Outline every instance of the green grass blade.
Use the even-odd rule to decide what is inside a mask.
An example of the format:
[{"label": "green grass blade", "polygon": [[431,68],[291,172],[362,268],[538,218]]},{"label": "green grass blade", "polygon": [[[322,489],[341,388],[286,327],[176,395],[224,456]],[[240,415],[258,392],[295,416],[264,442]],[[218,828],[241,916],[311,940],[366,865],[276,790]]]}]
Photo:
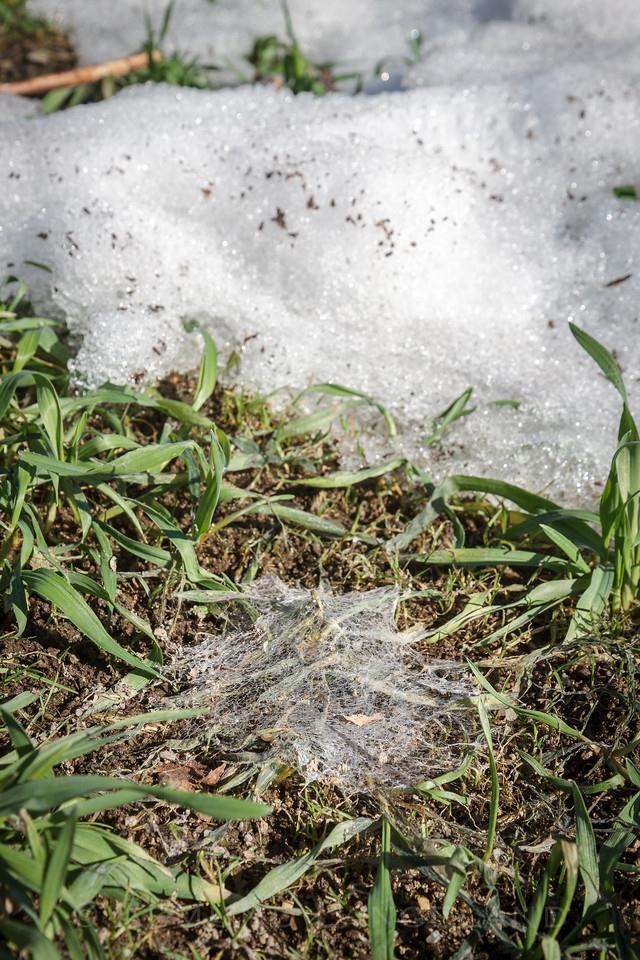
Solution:
[{"label": "green grass blade", "polygon": [[322,383],[313,385],[305,390],[304,393],[320,393],[324,395],[338,397],[353,398],[376,408],[385,421],[389,437],[394,438],[397,432],[396,426],[390,411],[382,404],[373,397],[364,393],[338,384],[328,383]]},{"label": "green grass blade", "polygon": [[40,416],[48,438],[52,454],[60,460],[64,460],[62,415],[57,393],[50,381],[45,378],[37,376],[36,380],[37,388],[37,400]]},{"label": "green grass blade", "polygon": [[627,403],[627,392],[618,364],[611,353],[593,337],[570,321],[569,326],[574,337],[580,345],[591,357],[596,363],[604,375],[615,388],[626,405]]},{"label": "green grass blade", "polygon": [[204,491],[201,496],[197,507],[194,525],[197,538],[201,539],[208,533],[221,496],[222,482],[225,466],[225,460],[222,448],[215,433],[211,433],[210,462],[210,472],[206,482]]},{"label": "green grass blade", "polygon": [[101,650],[123,661],[148,675],[158,676],[157,672],[138,657],[128,651],[113,639],[106,631],[95,614],[76,590],[58,573],[44,568],[36,570],[25,570],[22,575],[28,590],[36,593],[55,607]]},{"label": "green grass blade", "polygon": [[497,548],[465,548],[436,550],[429,554],[417,554],[412,557],[414,561],[432,566],[490,567],[497,566],[522,567],[537,569],[547,569],[557,571],[566,571],[568,564],[566,560],[537,552],[533,551],[515,550],[501,547]]},{"label": "green grass blade", "polygon": [[448,498],[455,493],[455,485],[448,479],[434,489],[428,503],[406,526],[404,530],[387,541],[385,548],[388,552],[404,550],[419,536],[424,532],[441,516],[448,511]]},{"label": "green grass blade", "polygon": [[600,897],[600,879],[598,854],[595,836],[582,794],[576,784],[572,782],[572,794],[575,812],[576,828],[576,843],[578,850],[578,861],[579,871],[585,891],[583,915],[592,905],[597,903]]},{"label": "green grass blade", "polygon": [[0,421],[4,421],[8,409],[17,389],[21,386],[31,386],[35,382],[33,374],[27,371],[18,371],[3,377],[0,386]]},{"label": "green grass blade", "polygon": [[445,432],[451,424],[475,411],[476,407],[468,407],[467,405],[473,392],[473,387],[468,387],[443,411],[435,417],[432,423],[432,433],[425,439],[425,443],[429,446],[434,446],[438,444]]},{"label": "green grass blade", "polygon": [[428,635],[428,643],[436,643],[460,631],[476,620],[485,618],[495,612],[507,610],[520,603],[501,606],[491,604],[492,592],[487,589],[471,596],[462,611],[447,621]]},{"label": "green grass blade", "polygon": [[222,821],[233,820],[254,819],[270,814],[272,807],[251,801],[169,788],[162,786],[140,784],[120,778],[96,775],[77,775],[25,781],[4,791],[0,796],[0,816],[17,815],[22,808],[34,813],[44,813],[72,800],[83,799],[90,793],[128,790],[139,798],[154,798],[192,810]]},{"label": "green grass blade", "polygon": [[28,952],[28,956],[33,960],[60,960],[60,955],[54,945],[37,929],[14,920],[0,919],[0,931],[9,943],[13,943]]},{"label": "green grass blade", "polygon": [[100,563],[99,564],[103,588],[111,604],[115,601],[117,588],[117,573],[112,563],[113,557],[113,551],[109,539],[98,523],[93,523],[93,529],[99,548]]},{"label": "green grass blade", "polygon": [[[323,536],[332,537],[341,537],[347,534],[346,528],[337,521],[327,519],[297,508],[287,506],[280,501],[284,499],[291,499],[291,495],[281,495],[277,497],[262,498],[257,502],[251,504],[220,520],[213,525],[210,532],[215,533],[244,516],[251,515],[257,515],[277,518],[284,522],[293,524]],[[238,497],[247,496],[247,492],[242,491]],[[223,496],[225,492],[224,487],[228,490],[230,485],[223,485]]]},{"label": "green grass blade", "polygon": [[588,585],[577,603],[575,612],[566,635],[565,642],[570,642],[576,639],[592,634],[597,627],[598,620],[606,610],[613,590],[615,575],[612,566],[602,564],[593,570]]},{"label": "green grass blade", "polygon": [[[556,789],[572,792],[572,785],[573,781],[558,777],[552,774],[537,760],[532,756],[523,751],[518,751],[521,757],[537,774],[545,779]],[[622,774],[618,773],[602,781],[581,785],[578,786],[583,795],[592,795],[621,787],[625,785],[625,779]]]},{"label": "green grass blade", "polygon": [[200,366],[198,380],[192,406],[194,410],[198,411],[212,394],[216,386],[218,375],[218,353],[216,343],[207,331],[200,329],[204,342],[204,350]]},{"label": "green grass blade", "polygon": [[562,956],[560,943],[554,938],[549,936],[544,936],[541,941],[541,947],[544,960],[562,960]]},{"label": "green grass blade", "polygon": [[100,523],[103,529],[121,548],[130,554],[139,558],[150,564],[163,567],[170,566],[172,559],[171,555],[168,551],[156,546],[148,544],[143,541],[129,537],[110,525],[105,523]]},{"label": "green grass blade", "polygon": [[18,343],[16,354],[13,365],[13,371],[16,372],[23,369],[33,357],[37,351],[39,344],[41,331],[38,329],[32,329],[25,332]]},{"label": "green grass blade", "polygon": [[182,456],[185,451],[194,447],[193,440],[172,443],[154,444],[136,448],[110,461],[100,461],[83,464],[71,464],[52,457],[48,457],[34,453],[23,454],[23,461],[35,467],[40,474],[90,480],[134,477],[149,475],[153,477],[165,467],[169,462]]},{"label": "green grass blade", "polygon": [[551,542],[571,561],[572,565],[586,574],[590,574],[590,567],[582,557],[576,544],[560,531],[544,523],[540,523],[540,528]]},{"label": "green grass blade", "polygon": [[599,856],[599,874],[603,889],[607,891],[609,895],[613,895],[614,886],[613,881],[615,870],[624,852],[628,848],[636,841],[640,819],[640,792],[637,792],[627,803],[618,815],[616,825],[600,847]]},{"label": "green grass blade", "polygon": [[10,586],[10,597],[11,609],[16,622],[17,632],[17,636],[22,636],[28,624],[28,614],[27,599],[20,565],[17,564],[11,575]]},{"label": "green grass blade", "polygon": [[444,919],[447,920],[465,882],[468,860],[468,853],[461,847],[456,847],[453,851],[448,863],[447,868],[451,874],[443,902],[442,911]]},{"label": "green grass blade", "polygon": [[327,836],[307,853],[297,858],[270,870],[256,886],[247,894],[227,907],[226,913],[231,916],[238,915],[258,906],[294,884],[313,867],[322,853],[343,845],[370,827],[373,821],[367,818],[359,818],[341,823],[334,827]]},{"label": "green grass blade", "polygon": [[107,453],[118,449],[127,451],[139,448],[140,444],[131,438],[118,433],[116,434],[107,434],[97,436],[85,442],[78,447],[77,454],[78,459],[82,461],[88,461],[98,456],[103,453]]},{"label": "green grass blade", "polygon": [[300,479],[295,481],[295,485],[301,485],[317,489],[336,489],[345,488],[380,477],[402,467],[406,461],[400,457],[381,464],[377,466],[356,471],[339,471],[327,475]]},{"label": "green grass blade", "polygon": [[472,492],[489,494],[510,501],[530,513],[546,512],[559,509],[557,505],[552,501],[530,492],[523,488],[500,480],[470,476],[456,475],[451,478],[451,482],[456,492]]},{"label": "green grass blade", "polygon": [[528,951],[532,949],[535,943],[542,920],[548,897],[549,887],[549,869],[548,865],[543,872],[537,884],[529,909],[527,919],[527,925],[525,933],[525,949]]},{"label": "green grass blade", "polygon": [[24,691],[2,702],[2,709],[4,712],[13,714],[31,705],[36,699],[35,694]]},{"label": "green grass blade", "polygon": [[[590,525],[598,525],[600,521],[599,514],[592,511],[576,509],[563,508],[532,515],[510,527],[505,535],[510,539],[517,539],[538,529],[543,522],[559,530],[571,539],[577,546],[591,548],[591,544],[599,544],[599,535]],[[597,546],[594,552],[598,552]]]},{"label": "green grass blade", "polygon": [[376,878],[368,899],[368,921],[372,960],[393,960],[396,920],[396,911],[391,883],[391,875],[389,866],[391,847],[391,834],[390,825],[384,817],[382,823],[381,850]]},{"label": "green grass blade", "polygon": [[76,819],[73,810],[67,813],[65,821],[54,843],[52,851],[47,862],[43,877],[43,883],[40,895],[40,908],[39,913],[40,927],[44,931],[47,926],[59,899],[65,882],[73,845],[76,825]]},{"label": "green grass blade", "polygon": [[181,529],[164,507],[157,503],[153,507],[146,503],[142,503],[141,508],[147,516],[158,528],[176,550],[182,562],[185,573],[190,583],[197,584],[205,580],[215,580],[215,578],[203,571],[197,558],[194,541]]},{"label": "green grass blade", "polygon": [[551,934],[552,938],[558,936],[570,912],[577,887],[579,874],[579,857],[577,845],[563,839],[559,843],[565,870],[562,899],[560,909],[557,914]]},{"label": "green grass blade", "polygon": [[181,422],[184,426],[201,428],[210,430],[214,426],[213,422],[209,418],[195,410],[190,404],[160,396],[158,396],[155,402],[155,406],[169,417]]},{"label": "green grass blade", "polygon": [[276,430],[275,439],[277,443],[297,437],[325,433],[336,419],[358,404],[358,401],[350,401],[320,408],[312,413],[289,420]]},{"label": "green grass blade", "polygon": [[13,712],[9,709],[7,704],[3,704],[0,708],[0,718],[6,727],[12,746],[19,758],[34,749],[34,745],[26,732],[17,719],[13,716]]},{"label": "green grass blade", "polygon": [[476,702],[482,731],[486,742],[489,760],[491,788],[488,829],[483,860],[487,863],[491,857],[495,843],[498,813],[499,809],[499,785],[497,768],[490,725],[484,701],[481,697]]},{"label": "green grass blade", "polygon": [[504,706],[511,708],[518,715],[538,722],[571,738],[587,744],[591,744],[590,740],[580,731],[572,727],[560,718],[546,712],[521,707],[513,700],[498,692],[484,676],[474,663],[468,662],[469,668],[480,685],[494,698]]}]

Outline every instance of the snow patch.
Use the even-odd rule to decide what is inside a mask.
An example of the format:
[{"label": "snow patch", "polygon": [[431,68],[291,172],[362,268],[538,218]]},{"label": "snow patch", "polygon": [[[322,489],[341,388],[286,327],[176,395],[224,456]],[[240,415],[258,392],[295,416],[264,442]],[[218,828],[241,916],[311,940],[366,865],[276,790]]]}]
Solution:
[{"label": "snow patch", "polygon": [[[341,4],[291,5],[302,30],[317,29],[317,52],[356,50],[360,37],[349,32],[356,12],[378,37],[376,49],[417,24],[418,6],[433,27],[422,63],[405,68],[404,82],[417,90],[374,97],[327,96],[321,99],[250,87],[212,93],[164,88],[131,89],[104,104],[81,107],[49,118],[23,119],[21,103],[0,98],[0,120],[6,171],[0,202],[0,266],[32,281],[38,307],[65,316],[79,345],[75,371],[89,381],[154,378],[171,368],[195,365],[201,341],[184,332],[183,322],[195,318],[206,324],[226,349],[243,347],[242,381],[265,390],[331,380],[374,394],[397,414],[411,456],[435,415],[472,384],[478,410],[453,428],[445,442],[448,460],[423,449],[420,456],[436,476],[454,468],[504,477],[585,500],[604,477],[615,436],[618,399],[569,335],[567,320],[575,320],[615,350],[636,401],[640,355],[638,324],[640,204],[615,198],[614,186],[640,182],[639,14],[636,5],[583,3],[524,2],[474,3]],[[239,16],[243,4],[185,2],[177,26],[190,32],[200,16],[259,33],[263,21]],[[79,35],[89,19],[107,40],[116,18],[99,23],[99,4],[67,4]],[[48,264],[51,275],[25,265],[25,260]],[[250,5],[258,18],[275,7]],[[518,401],[520,407],[494,405],[501,400]],[[381,26],[397,19],[397,34]]]}]

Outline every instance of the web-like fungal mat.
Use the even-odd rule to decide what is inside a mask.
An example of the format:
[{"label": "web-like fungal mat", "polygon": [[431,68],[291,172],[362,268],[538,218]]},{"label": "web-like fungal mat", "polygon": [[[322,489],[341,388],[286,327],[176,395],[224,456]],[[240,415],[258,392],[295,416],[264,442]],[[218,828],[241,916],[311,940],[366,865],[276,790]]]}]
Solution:
[{"label": "web-like fungal mat", "polygon": [[308,781],[319,779],[338,784],[345,792],[413,785],[454,766],[469,746],[475,713],[467,698],[475,691],[464,667],[456,663],[428,660],[415,651],[419,633],[398,631],[394,620],[398,594],[392,589],[336,595],[327,592],[293,589],[272,578],[262,578],[243,595],[254,619],[251,628],[221,636],[208,636],[198,645],[181,652],[172,666],[183,687],[180,702],[209,708],[209,731],[233,751],[261,745],[268,755],[295,766]]}]

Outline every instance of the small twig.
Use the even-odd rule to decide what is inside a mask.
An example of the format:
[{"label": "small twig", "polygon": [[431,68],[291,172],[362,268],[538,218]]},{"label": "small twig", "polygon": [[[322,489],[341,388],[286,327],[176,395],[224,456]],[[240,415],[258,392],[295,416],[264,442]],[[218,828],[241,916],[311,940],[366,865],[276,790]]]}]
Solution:
[{"label": "small twig", "polygon": [[147,66],[150,59],[156,63],[163,58],[158,50],[149,51],[95,65],[77,68],[67,71],[35,77],[27,80],[0,84],[0,93],[4,93],[28,96],[38,96],[51,90],[93,83],[108,77],[121,77]]}]

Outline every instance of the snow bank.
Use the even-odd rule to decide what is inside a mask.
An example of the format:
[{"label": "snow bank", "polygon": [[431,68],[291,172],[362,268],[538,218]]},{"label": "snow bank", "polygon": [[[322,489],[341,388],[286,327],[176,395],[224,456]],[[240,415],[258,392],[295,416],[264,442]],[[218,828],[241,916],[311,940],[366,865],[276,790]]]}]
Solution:
[{"label": "snow bank", "polygon": [[[546,63],[558,53],[590,48],[594,39],[601,45],[640,35],[640,17],[635,0],[514,0],[322,0],[288,0],[293,24],[303,48],[318,61],[335,61],[369,71],[384,57],[391,58],[395,69],[405,73],[411,32],[419,31],[424,39],[424,51],[428,58],[445,50],[445,60],[465,60],[465,68],[475,69],[479,48],[488,41],[491,48],[500,32],[506,38],[513,66],[519,69],[543,46]],[[258,35],[271,34],[286,36],[281,0],[176,0],[167,45],[197,55],[208,61],[239,66]],[[30,0],[31,8],[56,20],[72,32],[82,60],[92,62],[126,54],[146,41],[146,16],[158,29],[167,7],[167,0],[45,0]],[[494,68],[501,50],[488,48],[489,62]]]},{"label": "snow bank", "polygon": [[[371,10],[363,28],[377,31],[376,52],[415,23],[418,7],[440,27],[423,62],[407,70],[406,82],[420,89],[375,97],[311,99],[255,87],[212,93],[135,88],[102,105],[83,107],[45,119],[20,120],[19,111],[0,106],[0,127],[8,175],[0,200],[0,261],[34,282],[40,307],[61,312],[81,342],[76,369],[90,380],[154,377],[169,368],[193,365],[200,344],[183,331],[182,320],[197,317],[229,348],[244,344],[242,380],[265,389],[329,379],[374,393],[393,407],[410,442],[428,430],[431,418],[468,385],[475,386],[479,409],[451,432],[450,456],[463,468],[589,497],[594,482],[603,479],[615,429],[617,399],[567,333],[572,318],[616,349],[632,391],[638,392],[638,276],[634,260],[640,234],[640,205],[614,197],[613,186],[640,181],[639,14],[632,5],[611,1],[596,23],[596,2],[564,3],[559,15],[550,1],[443,3],[360,3],[315,5],[297,19],[301,30],[317,31],[318,51],[350,51],[355,11]],[[184,30],[201,15],[259,33],[262,21],[249,18],[247,4],[183,2]],[[99,4],[64,3],[77,19],[78,35],[99,12]],[[99,55],[116,53],[116,42],[106,29]],[[24,265],[27,259],[50,265],[50,275]],[[504,399],[521,401],[520,409],[490,404]],[[397,22],[397,31],[379,32],[385,22]],[[431,463],[434,473],[451,468]]]},{"label": "snow bank", "polygon": [[[380,57],[408,52],[407,39],[411,30],[429,24],[430,29],[439,32],[454,19],[468,28],[478,21],[473,11],[477,0],[455,0],[453,5],[447,0],[406,0],[400,4],[382,0],[325,0],[321,4],[311,0],[290,0],[289,6],[295,30],[300,42],[319,60],[337,60],[370,68]],[[217,0],[212,5],[205,0],[177,0],[167,44],[221,64],[239,62],[259,35],[274,34],[284,38],[285,28],[281,0]],[[157,27],[162,21],[168,0],[82,0],[34,0],[33,8],[71,28],[83,60],[119,55],[144,42],[146,37],[145,16]]]}]

